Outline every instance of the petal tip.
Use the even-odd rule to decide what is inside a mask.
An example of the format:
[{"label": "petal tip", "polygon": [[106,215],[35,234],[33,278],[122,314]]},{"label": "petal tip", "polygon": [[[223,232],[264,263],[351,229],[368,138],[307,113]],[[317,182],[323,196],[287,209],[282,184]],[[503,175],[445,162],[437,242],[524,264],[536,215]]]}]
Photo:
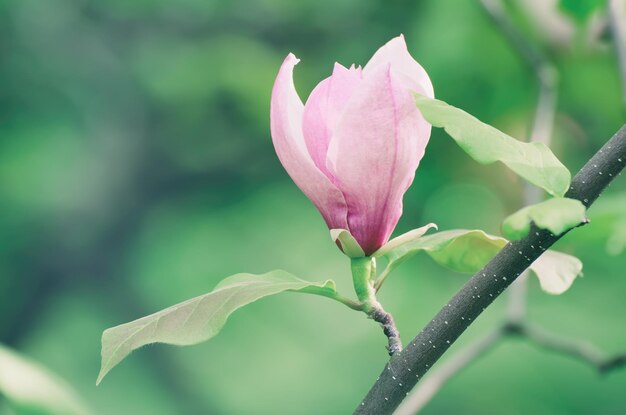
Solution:
[{"label": "petal tip", "polygon": [[349,72],[351,68],[349,69],[344,66],[338,62],[335,62],[333,66],[333,70],[332,75],[335,75],[339,73],[347,73]]},{"label": "petal tip", "polygon": [[294,66],[300,62],[300,59],[295,56],[296,55],[290,52],[285,59],[284,63],[293,63]]},{"label": "petal tip", "polygon": [[403,33],[400,33],[399,35],[395,37],[388,41],[386,45],[400,47],[405,50],[408,51],[408,47],[407,46],[405,37]]}]

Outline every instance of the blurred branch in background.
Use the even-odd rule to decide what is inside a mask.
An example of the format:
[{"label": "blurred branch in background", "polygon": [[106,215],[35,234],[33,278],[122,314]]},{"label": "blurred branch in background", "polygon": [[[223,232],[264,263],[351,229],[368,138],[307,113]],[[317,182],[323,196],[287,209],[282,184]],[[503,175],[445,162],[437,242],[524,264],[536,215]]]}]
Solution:
[{"label": "blurred branch in background", "polygon": [[[626,362],[626,355],[607,358],[592,345],[578,340],[566,339],[537,327],[526,325],[527,307],[528,272],[526,270],[509,288],[506,319],[502,325],[449,359],[422,381],[396,411],[395,415],[411,415],[420,412],[444,386],[451,379],[472,363],[490,351],[507,336],[512,335],[524,337],[527,341],[550,350],[571,356],[587,362],[602,373],[623,366]],[[559,73],[551,60],[518,29],[507,13],[500,0],[479,0],[482,8],[498,30],[502,33],[517,54],[536,76],[538,87],[538,98],[531,129],[528,141],[538,141],[550,146],[557,106]],[[611,24],[614,36],[624,88],[626,87],[626,34],[623,24],[624,0],[610,0]],[[525,205],[538,204],[543,198],[540,188],[525,183],[523,200]],[[626,104],[626,88],[624,92],[624,101]]]},{"label": "blurred branch in background", "polygon": [[626,20],[626,1],[622,0],[609,0],[608,5],[608,12],[609,22],[613,38],[620,71],[620,75],[622,83],[622,99],[625,106],[626,106],[626,28],[625,24]]},{"label": "blurred branch in background", "polygon": [[592,344],[586,342],[579,339],[570,339],[559,336],[539,327],[522,323],[521,325],[511,325],[505,328],[507,332],[513,335],[520,335],[536,345],[555,352],[567,355],[582,361],[592,366],[601,374],[606,374],[611,371],[626,366],[626,353],[610,357],[607,357]]},{"label": "blurred branch in background", "polygon": [[[576,339],[567,339],[538,327],[521,323],[504,324],[473,343],[443,363],[429,376],[422,381],[393,414],[398,415],[412,415],[420,412],[434,397],[446,383],[468,366],[479,359],[508,337],[520,337],[539,347],[565,355],[568,355],[590,365],[601,374],[606,374],[613,370],[626,366],[626,354],[611,357],[607,357],[592,344]],[[509,292],[510,297],[520,291]]]}]

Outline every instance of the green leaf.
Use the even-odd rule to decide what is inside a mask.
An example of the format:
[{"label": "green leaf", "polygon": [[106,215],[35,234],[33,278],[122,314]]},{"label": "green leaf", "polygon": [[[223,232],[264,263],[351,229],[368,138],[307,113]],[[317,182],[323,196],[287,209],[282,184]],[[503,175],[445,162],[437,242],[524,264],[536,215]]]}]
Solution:
[{"label": "green leaf", "polygon": [[33,362],[0,344],[0,397],[6,398],[9,404],[18,414],[57,415],[87,415],[91,413],[84,405],[72,389],[62,380],[37,363]]},{"label": "green leaf", "polygon": [[387,273],[412,256],[421,251],[425,252],[439,264],[458,272],[471,273],[478,271],[507,243],[506,239],[490,235],[480,230],[449,230],[422,237],[402,245],[384,255],[389,261]]},{"label": "green leaf", "polygon": [[586,221],[586,210],[584,205],[578,200],[566,198],[552,198],[540,203],[523,208],[505,219],[502,226],[504,235],[513,240],[520,239],[528,234],[532,221],[540,228],[546,229],[556,235],[558,235]]},{"label": "green leaf", "polygon": [[339,242],[341,245],[343,253],[350,258],[360,258],[365,257],[365,253],[356,240],[351,234],[348,230],[342,229],[333,229],[329,231],[334,242],[340,241]]},{"label": "green leaf", "polygon": [[236,274],[220,282],[212,292],[186,301],[140,319],[105,330],[102,337],[102,366],[97,380],[98,384],[108,372],[134,350],[151,343],[163,343],[177,345],[191,345],[206,341],[217,334],[234,311],[261,298],[286,291],[314,292],[318,294],[330,296],[336,293],[334,284],[331,280],[320,283],[313,283],[298,278],[282,270],[276,270],[262,275],[246,274]]},{"label": "green leaf", "polygon": [[595,10],[599,9],[602,5],[606,4],[606,0],[559,0],[559,8],[571,16],[580,23],[584,23],[591,15]]},{"label": "green leaf", "polygon": [[424,226],[410,231],[399,236],[389,241],[374,253],[371,255],[375,257],[383,256],[405,244],[412,242],[422,237],[429,229],[433,228],[437,229],[437,225],[433,223]]},{"label": "green leaf", "polygon": [[519,141],[491,126],[480,121],[469,114],[442,101],[416,94],[416,104],[427,121],[436,127],[442,127],[468,155],[480,163],[487,164],[499,161],[503,163],[522,178],[542,188],[552,195],[561,197],[568,190],[571,179],[570,172],[543,143],[535,142],[527,143]]},{"label": "green leaf", "polygon": [[583,263],[576,257],[556,251],[548,250],[541,255],[530,267],[538,278],[542,289],[549,294],[558,295],[566,291],[577,277],[582,274]]}]

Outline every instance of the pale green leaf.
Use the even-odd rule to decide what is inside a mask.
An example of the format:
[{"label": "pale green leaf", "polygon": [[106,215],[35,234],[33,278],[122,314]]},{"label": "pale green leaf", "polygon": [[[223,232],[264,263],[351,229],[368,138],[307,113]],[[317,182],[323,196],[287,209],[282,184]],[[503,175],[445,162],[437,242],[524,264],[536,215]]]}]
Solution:
[{"label": "pale green leaf", "polygon": [[298,278],[282,270],[276,270],[262,275],[246,274],[237,274],[223,280],[212,292],[186,301],[140,319],[105,330],[102,337],[102,364],[97,383],[115,366],[134,350],[151,343],[163,343],[177,345],[191,345],[206,341],[217,334],[234,311],[261,298],[289,290],[293,291],[326,290],[330,296],[335,292],[333,282],[312,283]]},{"label": "pale green leaf", "polygon": [[578,200],[566,198],[552,198],[537,204],[526,207],[516,212],[505,219],[502,226],[504,235],[513,240],[519,239],[527,235],[533,222],[540,228],[548,230],[555,235],[559,235],[568,230],[586,221],[586,210],[584,205]]},{"label": "pale green leaf", "polygon": [[389,271],[420,251],[424,251],[434,260],[441,265],[459,272],[473,273],[479,270],[507,243],[506,239],[490,235],[480,230],[449,230],[425,236],[402,245],[384,255],[389,261],[388,267]]},{"label": "pale green leaf", "polygon": [[480,163],[487,164],[499,161],[503,163],[524,179],[544,189],[552,195],[561,196],[568,190],[571,179],[570,172],[543,143],[535,142],[527,143],[519,141],[491,126],[482,122],[469,114],[440,100],[433,99],[420,95],[416,95],[416,104],[425,119],[436,127],[442,127],[468,155]]},{"label": "pale green leaf", "polygon": [[383,256],[405,244],[412,242],[422,237],[426,232],[432,228],[437,229],[437,225],[433,223],[424,226],[410,231],[403,234],[389,241],[374,253],[372,256],[376,257]]},{"label": "pale green leaf", "polygon": [[40,365],[1,345],[0,346],[0,396],[6,398],[10,406],[19,414],[58,415],[88,415],[90,412],[67,383]]},{"label": "pale green leaf", "polygon": [[345,255],[351,258],[360,258],[366,256],[363,250],[356,240],[348,230],[342,229],[331,229],[330,232],[332,240],[335,242],[339,241],[340,244]]},{"label": "pale green leaf", "polygon": [[582,274],[583,264],[579,259],[573,256],[556,251],[548,250],[541,255],[530,267],[538,278],[542,289],[549,294],[558,295],[566,291],[577,277]]}]

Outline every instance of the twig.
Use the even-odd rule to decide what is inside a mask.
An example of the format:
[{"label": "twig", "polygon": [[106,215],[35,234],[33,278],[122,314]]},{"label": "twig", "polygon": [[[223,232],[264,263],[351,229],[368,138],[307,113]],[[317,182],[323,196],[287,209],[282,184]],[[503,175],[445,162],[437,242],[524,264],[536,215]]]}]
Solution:
[{"label": "twig", "polygon": [[[391,414],[418,381],[468,327],[526,268],[563,235],[554,235],[545,230],[533,228],[528,236],[520,240],[509,243],[481,270],[473,276],[437,314],[425,328],[409,343],[405,349],[392,357],[364,399],[357,407],[355,414]],[[610,183],[626,166],[626,124],[587,162],[572,180],[571,187],[565,196],[580,200],[586,207],[590,206]]]},{"label": "twig", "polygon": [[549,78],[553,73],[549,70],[543,70],[546,66],[547,61],[541,51],[536,48],[533,44],[529,42],[522,33],[518,30],[510,19],[506,16],[506,11],[499,0],[480,0],[481,4],[490,17],[507,38],[512,45],[521,56],[524,62],[531,66],[534,73],[538,75],[541,81],[551,82]]},{"label": "twig", "polygon": [[623,0],[609,0],[608,11],[609,22],[614,41],[622,85],[622,97],[624,105],[626,106],[626,21],[626,2]]},{"label": "twig", "polygon": [[391,314],[385,311],[378,302],[378,306],[372,309],[369,314],[370,318],[379,323],[383,329],[384,334],[388,339],[387,349],[390,356],[392,356],[402,350],[402,344],[399,331]]},{"label": "twig", "polygon": [[426,406],[442,387],[446,383],[465,368],[492,349],[503,337],[506,333],[501,329],[497,329],[470,345],[442,364],[438,369],[435,376],[430,376],[426,377],[407,399],[402,403],[394,413],[394,415],[414,415]]}]

